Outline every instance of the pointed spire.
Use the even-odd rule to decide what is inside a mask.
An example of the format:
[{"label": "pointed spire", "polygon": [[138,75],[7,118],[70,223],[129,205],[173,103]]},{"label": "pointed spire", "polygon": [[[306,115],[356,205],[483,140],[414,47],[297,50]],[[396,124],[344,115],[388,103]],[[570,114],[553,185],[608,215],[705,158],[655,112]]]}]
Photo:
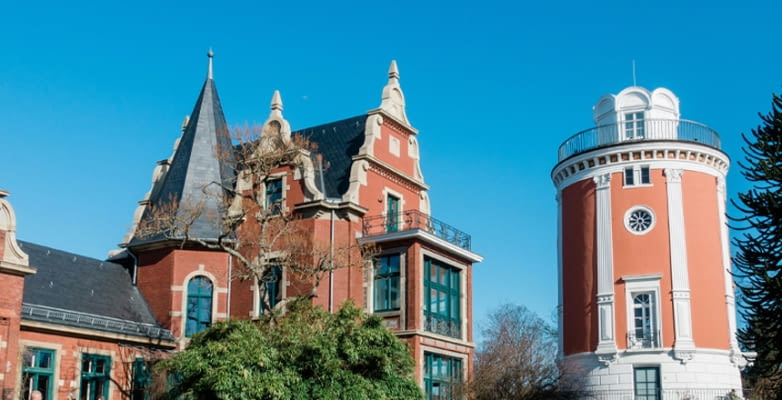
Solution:
[{"label": "pointed spire", "polygon": [[[235,181],[233,146],[212,73],[212,61],[213,53],[210,48],[208,74],[190,117],[183,121],[184,129],[172,156],[167,173],[154,183],[148,200],[151,205],[158,207],[173,203],[178,222],[196,217],[190,225],[187,235],[192,238],[211,240],[218,238],[222,233],[218,218],[224,210],[222,201],[223,189],[232,187]],[[133,236],[129,246],[166,239],[167,234],[179,239],[183,232],[163,232],[146,238]],[[139,219],[154,218],[147,208]]]},{"label": "pointed spire", "polygon": [[388,71],[388,81],[382,92],[382,99],[380,109],[384,111],[401,122],[409,126],[410,124],[406,116],[404,95],[403,95],[399,81],[399,73],[396,61],[392,59]]},{"label": "pointed spire", "polygon": [[392,60],[388,71],[389,79],[399,79],[399,73],[397,65],[396,60]]},{"label": "pointed spire", "polygon": [[207,79],[211,80],[212,78],[213,80],[213,59],[214,53],[211,47],[210,47],[207,54],[208,58],[209,58],[208,63],[208,70]]},{"label": "pointed spire", "polygon": [[275,90],[271,101],[271,110],[274,111],[280,111],[280,113],[283,109],[283,104],[281,98],[281,96],[279,90]]},{"label": "pointed spire", "polygon": [[282,112],[283,108],[283,102],[279,90],[275,90],[270,103],[270,111],[269,116],[263,125],[262,131],[263,135],[276,134],[280,134],[285,139],[289,139],[291,132],[289,122],[284,117]]}]

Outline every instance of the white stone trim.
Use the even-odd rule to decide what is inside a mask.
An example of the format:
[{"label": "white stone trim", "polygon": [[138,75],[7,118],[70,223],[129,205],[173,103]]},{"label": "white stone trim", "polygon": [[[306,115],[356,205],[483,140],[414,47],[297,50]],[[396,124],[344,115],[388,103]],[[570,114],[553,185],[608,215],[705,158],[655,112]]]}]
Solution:
[{"label": "white stone trim", "polygon": [[691,308],[689,288],[687,252],[681,180],[684,170],[678,169],[666,168],[664,172],[666,179],[670,256],[675,338],[674,345],[674,352],[684,363],[691,358],[690,353],[695,347],[692,336]]},{"label": "white stone trim", "polygon": [[392,189],[384,185],[382,192],[383,211],[382,215],[386,216],[386,222],[388,223],[389,214],[387,216],[388,208],[388,200],[389,196],[393,197],[398,199],[399,208],[396,223],[399,231],[405,230],[404,225],[404,218],[401,217],[405,209],[405,200],[403,194]]},{"label": "white stone trim", "polygon": [[187,307],[188,295],[187,287],[190,280],[196,277],[201,276],[208,278],[211,282],[213,286],[212,299],[211,323],[217,322],[218,308],[218,298],[217,294],[218,288],[217,279],[214,275],[207,271],[199,268],[199,270],[193,271],[186,275],[183,281],[183,293],[180,310],[172,310],[181,312],[182,317],[180,322],[181,328],[181,337],[186,338]]},{"label": "white stone trim", "polygon": [[[656,215],[653,210],[649,207],[645,205],[637,205],[629,208],[625,213],[623,218],[623,222],[625,227],[627,231],[635,235],[644,235],[648,233],[654,229],[657,220]],[[632,213],[639,210],[647,212],[651,217],[651,222],[648,228],[647,228],[642,231],[637,231],[631,228],[629,219]]]},{"label": "white stone trim", "polygon": [[[729,160],[726,154],[719,150],[703,145],[686,142],[655,142],[641,141],[592,150],[563,161],[556,165],[551,174],[552,180],[558,189],[562,189],[576,182],[609,172],[617,172],[628,166],[639,164],[648,164],[653,169],[676,168],[705,173],[715,176],[725,176],[729,167]],[[646,158],[646,152],[651,152],[655,155],[659,152],[674,153],[676,158]],[[636,160],[629,156],[635,153],[640,153],[641,157]],[[628,155],[628,160],[621,160],[623,155]],[[617,161],[610,161],[613,156],[617,156]]]},{"label": "white stone trim", "polygon": [[[726,309],[728,320],[728,329],[730,348],[736,354],[741,354],[736,336],[737,326],[736,319],[735,298],[730,256],[729,237],[726,209],[726,184],[724,176],[716,179],[718,215],[720,226],[720,244],[722,256],[722,261]],[[741,367],[746,366],[746,361],[737,360],[742,363]]]},{"label": "white stone trim", "polygon": [[597,255],[597,303],[599,328],[597,353],[616,353],[616,346],[614,323],[615,318],[614,311],[612,229],[611,204],[611,174],[605,174],[592,178],[596,185],[596,213]]},{"label": "white stone trim", "polygon": [[[0,190],[0,231],[6,231],[5,238],[3,245],[5,250],[1,259],[0,257],[0,263],[24,267],[29,267],[29,257],[19,246],[16,240],[16,218],[14,210],[10,203],[4,198],[8,195],[7,191]],[[21,270],[27,271],[25,268]]]},{"label": "white stone trim", "polygon": [[420,387],[424,390],[425,368],[425,353],[437,354],[448,357],[460,359],[462,362],[462,378],[463,382],[466,382],[468,369],[468,354],[456,352],[450,350],[429,346],[430,345],[420,344],[418,352],[418,360],[421,360],[420,365],[420,379],[418,383]]}]

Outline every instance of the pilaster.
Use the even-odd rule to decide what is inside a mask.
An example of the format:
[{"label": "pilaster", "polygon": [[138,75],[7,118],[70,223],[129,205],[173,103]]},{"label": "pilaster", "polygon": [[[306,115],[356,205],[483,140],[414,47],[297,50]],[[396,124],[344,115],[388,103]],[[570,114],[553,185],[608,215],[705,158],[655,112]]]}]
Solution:
[{"label": "pilaster", "polygon": [[688,270],[681,180],[684,170],[667,168],[664,170],[666,181],[670,254],[673,310],[674,316],[674,357],[685,363],[692,358],[695,346],[692,337],[691,308],[690,294],[688,278]]},{"label": "pilaster", "polygon": [[612,362],[617,351],[614,326],[614,306],[612,232],[610,185],[611,177],[610,172],[593,178],[596,185],[597,259],[597,296],[596,300],[598,312],[599,340],[596,352],[604,363]]}]

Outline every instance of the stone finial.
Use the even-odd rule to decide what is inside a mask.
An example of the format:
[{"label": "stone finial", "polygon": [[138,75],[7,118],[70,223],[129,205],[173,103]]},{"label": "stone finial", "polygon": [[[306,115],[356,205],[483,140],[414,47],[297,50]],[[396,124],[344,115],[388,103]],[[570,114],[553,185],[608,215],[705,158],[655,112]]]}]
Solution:
[{"label": "stone finial", "polygon": [[274,111],[280,111],[280,113],[283,109],[283,104],[279,90],[275,90],[271,101],[271,110]]},{"label": "stone finial", "polygon": [[388,81],[382,92],[382,99],[380,109],[401,122],[409,126],[410,124],[406,116],[404,96],[399,81],[399,73],[396,61],[392,60],[389,67],[388,74]]},{"label": "stone finial", "polygon": [[208,61],[208,70],[207,79],[213,79],[213,61],[214,53],[211,47],[210,47],[207,54],[209,60]]},{"label": "stone finial", "polygon": [[392,60],[388,71],[389,79],[399,79],[399,73],[397,65],[396,60]]}]

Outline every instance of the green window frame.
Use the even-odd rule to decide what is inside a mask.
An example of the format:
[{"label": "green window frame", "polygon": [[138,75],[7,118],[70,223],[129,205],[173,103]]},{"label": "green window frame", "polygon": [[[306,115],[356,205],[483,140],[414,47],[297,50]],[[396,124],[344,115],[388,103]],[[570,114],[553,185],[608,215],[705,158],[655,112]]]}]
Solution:
[{"label": "green window frame", "polygon": [[152,384],[152,376],[149,367],[144,359],[138,356],[132,363],[132,376],[131,399],[134,400],[150,400],[150,391]]},{"label": "green window frame", "polygon": [[425,330],[431,332],[457,338],[461,338],[461,297],[460,288],[461,270],[425,256],[424,263]]},{"label": "green window frame", "polygon": [[271,178],[266,180],[265,185],[265,195],[264,206],[266,210],[270,210],[271,214],[280,214],[282,206],[283,182],[282,178]]},{"label": "green window frame", "polygon": [[190,337],[196,333],[206,329],[211,325],[212,319],[213,284],[206,276],[195,276],[188,282],[187,289],[186,326],[185,333],[186,337]]},{"label": "green window frame", "polygon": [[265,294],[259,292],[259,309],[262,311],[268,311],[276,306],[282,299],[282,283],[283,279],[282,272],[282,266],[276,265],[270,268],[259,283],[259,286],[264,284],[266,289]]},{"label": "green window frame", "polygon": [[386,232],[390,233],[393,232],[397,232],[399,229],[400,209],[400,200],[398,197],[388,194],[386,200]]},{"label": "green window frame", "polygon": [[91,354],[82,354],[81,378],[80,393],[80,400],[89,400],[108,399],[111,369],[111,358],[107,356]]},{"label": "green window frame", "polygon": [[458,398],[458,394],[459,384],[463,382],[462,367],[462,359],[458,358],[450,357],[434,353],[425,352],[424,379],[425,400],[450,400]]},{"label": "green window frame", "polygon": [[394,311],[400,309],[400,299],[401,295],[400,280],[401,258],[401,254],[391,254],[378,257],[375,263],[373,284],[374,298],[373,307],[375,312]]},{"label": "green window frame", "polygon": [[23,359],[22,374],[23,394],[24,398],[29,399],[33,390],[41,391],[43,400],[49,400],[54,398],[53,391],[54,372],[56,360],[54,350],[31,347],[27,347],[24,352]]}]

